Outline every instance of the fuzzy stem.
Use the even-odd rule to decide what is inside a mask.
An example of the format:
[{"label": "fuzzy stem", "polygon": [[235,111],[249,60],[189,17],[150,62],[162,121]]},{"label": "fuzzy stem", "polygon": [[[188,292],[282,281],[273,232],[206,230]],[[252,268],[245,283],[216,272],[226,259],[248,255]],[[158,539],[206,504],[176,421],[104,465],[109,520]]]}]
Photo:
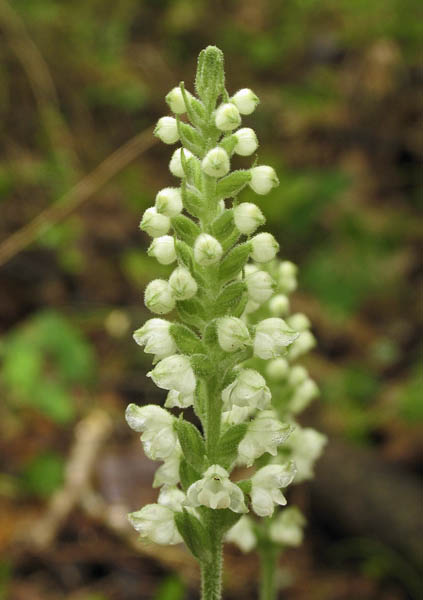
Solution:
[{"label": "fuzzy stem", "polygon": [[[210,561],[201,563],[202,600],[220,600],[222,592],[222,566],[223,562],[222,549],[222,541],[220,536],[211,536],[212,542],[210,550],[212,554]],[[212,532],[213,518],[210,518],[210,532]]]},{"label": "fuzzy stem", "polygon": [[277,596],[276,574],[277,570],[277,561],[279,552],[277,547],[270,543],[266,543],[259,546],[258,551],[260,562],[260,594],[259,596],[260,600],[276,600]]}]

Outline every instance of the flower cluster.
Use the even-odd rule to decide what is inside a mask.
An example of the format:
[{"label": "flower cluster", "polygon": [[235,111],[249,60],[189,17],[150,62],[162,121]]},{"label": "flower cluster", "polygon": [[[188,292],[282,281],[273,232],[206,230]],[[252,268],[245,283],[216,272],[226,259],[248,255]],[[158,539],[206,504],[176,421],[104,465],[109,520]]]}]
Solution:
[{"label": "flower cluster", "polygon": [[[181,143],[173,153],[168,167],[180,184],[157,192],[154,206],[146,209],[139,227],[153,239],[147,253],[163,265],[173,265],[167,279],[154,279],[145,289],[145,306],[156,315],[172,314],[169,320],[154,316],[133,334],[135,341],[153,356],[154,368],[147,374],[156,385],[168,392],[164,407],[129,405],[125,416],[130,427],[139,432],[146,456],[164,463],[157,469],[153,486],[162,487],[157,502],[129,515],[131,523],[142,536],[160,544],[184,542],[201,564],[218,574],[220,547],[224,536],[237,541],[245,551],[254,545],[249,511],[260,517],[272,517],[276,507],[287,503],[283,490],[297,479],[309,476],[319,443],[307,429],[296,429],[293,418],[318,392],[310,377],[295,371],[291,362],[314,344],[308,320],[301,315],[290,315],[287,295],[295,289],[296,275],[294,264],[276,261],[279,245],[270,233],[255,231],[266,222],[261,209],[251,202],[238,202],[237,196],[247,185],[258,195],[269,193],[279,182],[271,166],[261,165],[230,172],[233,154],[245,157],[254,153],[259,145],[254,130],[241,126],[242,116],[251,114],[260,100],[250,89],[242,89],[230,96],[225,88],[222,52],[211,46],[200,54],[196,79],[196,97],[181,85],[170,90],[165,99],[173,115],[160,118],[154,132],[165,144]],[[230,478],[234,466],[253,466],[258,458],[262,464],[249,479],[236,482]],[[199,427],[166,409],[185,409],[193,406]],[[274,396],[269,380],[285,389],[283,408]],[[282,540],[286,517],[275,528],[275,537]]]}]

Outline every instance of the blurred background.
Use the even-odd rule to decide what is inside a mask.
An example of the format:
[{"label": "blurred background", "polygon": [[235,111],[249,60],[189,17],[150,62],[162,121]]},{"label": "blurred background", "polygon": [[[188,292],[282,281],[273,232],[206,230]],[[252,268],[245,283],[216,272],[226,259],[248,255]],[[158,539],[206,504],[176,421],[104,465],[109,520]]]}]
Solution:
[{"label": "blurred background", "polygon": [[[149,317],[141,299],[144,286],[154,276],[166,276],[169,271],[145,255],[149,240],[138,228],[139,219],[159,189],[174,183],[167,169],[171,148],[155,142],[151,127],[168,110],[163,96],[183,78],[192,91],[197,53],[210,42],[225,51],[228,92],[250,86],[262,100],[258,110],[243,122],[255,129],[261,142],[260,162],[274,166],[282,185],[260,200],[250,191],[241,192],[243,201],[258,201],[281,245],[281,257],[299,264],[299,287],[292,306],[310,316],[319,347],[305,361],[322,394],[302,420],[325,432],[331,439],[313,482],[296,486],[291,496],[308,518],[306,541],[300,549],[286,552],[281,563],[281,597],[290,600],[399,600],[419,597],[422,548],[420,467],[423,411],[419,335],[419,280],[418,245],[423,231],[418,215],[422,131],[419,127],[422,75],[422,5],[416,0],[195,0],[71,0],[0,0],[0,361],[0,599],[5,600],[180,600],[197,598],[198,573],[184,548],[141,545],[126,524],[125,513],[155,499],[151,485],[155,464],[145,458],[137,436],[127,428],[123,416],[127,403],[160,402],[163,396],[145,376],[151,360],[133,343],[131,333]],[[226,599],[254,599],[257,576],[257,559],[227,546]]]}]

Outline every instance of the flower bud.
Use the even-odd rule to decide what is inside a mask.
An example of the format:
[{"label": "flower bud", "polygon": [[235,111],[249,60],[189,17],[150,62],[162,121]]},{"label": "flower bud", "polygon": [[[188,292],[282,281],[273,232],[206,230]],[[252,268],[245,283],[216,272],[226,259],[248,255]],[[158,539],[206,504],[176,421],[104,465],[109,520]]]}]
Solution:
[{"label": "flower bud", "polygon": [[223,253],[222,245],[212,236],[206,233],[202,233],[197,238],[194,245],[194,258],[196,262],[202,266],[208,266],[217,263],[220,259]]},{"label": "flower bud", "polygon": [[[288,296],[281,294],[276,294],[269,302],[269,309],[272,315],[279,317],[280,316],[286,315],[289,311],[290,306]],[[299,329],[293,328],[291,321],[286,321],[292,329],[297,331]]]},{"label": "flower bud", "polygon": [[272,464],[261,468],[252,476],[251,480],[252,484],[251,493],[252,508],[257,515],[263,517],[272,516],[275,505],[286,505],[287,501],[280,489],[288,486],[294,479],[296,472],[295,466],[292,462],[282,465]]},{"label": "flower bud", "polygon": [[184,267],[177,267],[172,273],[169,279],[169,284],[173,295],[176,300],[185,300],[191,298],[197,293],[198,287],[197,283],[188,270]]},{"label": "flower bud", "polygon": [[219,147],[215,147],[209,151],[203,159],[201,165],[204,172],[208,175],[214,177],[222,177],[228,173],[230,168],[230,164],[228,154],[224,149]]},{"label": "flower bud", "polygon": [[296,390],[290,401],[289,406],[290,411],[294,414],[297,414],[305,409],[313,399],[319,395],[319,390],[317,385],[312,379],[308,378],[303,382],[299,385]]},{"label": "flower bud", "polygon": [[196,386],[196,380],[194,372],[191,366],[189,357],[182,355],[173,355],[163,359],[156,365],[154,369],[147,374],[159,388],[169,390],[175,390],[185,395],[193,394]]},{"label": "flower bud", "polygon": [[187,497],[190,504],[195,507],[202,506],[206,506],[213,509],[229,509],[237,513],[249,512],[245,505],[243,493],[239,487],[230,481],[228,472],[219,465],[212,465],[207,469],[202,478],[194,483],[188,488]]},{"label": "flower bud", "polygon": [[193,405],[194,401],[194,394],[192,393],[184,394],[176,390],[171,389],[168,394],[164,406],[167,408],[176,408],[174,407],[185,409]]},{"label": "flower bud", "polygon": [[238,155],[244,156],[248,156],[254,153],[258,146],[258,142],[257,137],[253,129],[249,128],[242,128],[236,131],[234,135],[237,141],[234,150]]},{"label": "flower bud", "polygon": [[142,538],[146,538],[155,543],[165,545],[172,545],[183,542],[183,540],[178,531],[175,522],[173,510],[165,506],[158,504],[148,504],[138,511],[129,514],[128,518],[131,524],[136,530]]},{"label": "flower bud", "polygon": [[144,449],[145,454],[152,460],[165,459],[171,455],[178,440],[177,435],[173,427],[174,417],[161,407],[154,405],[149,405],[140,407],[134,404],[131,404],[127,407],[125,416],[129,426],[136,431],[143,432],[141,439]]},{"label": "flower bud", "polygon": [[266,367],[266,375],[272,380],[276,382],[283,381],[287,377],[289,370],[289,364],[287,360],[281,357],[279,357],[269,362]]},{"label": "flower bud", "polygon": [[260,305],[267,301],[272,296],[275,286],[275,284],[268,272],[257,270],[246,277],[245,281],[249,298]]},{"label": "flower bud", "polygon": [[157,212],[170,217],[176,216],[182,212],[183,206],[181,191],[179,188],[168,187],[160,190],[156,196],[155,203],[156,208]]},{"label": "flower bud", "polygon": [[261,263],[269,262],[271,260],[275,257],[279,249],[279,245],[273,236],[269,233],[264,232],[258,234],[252,238],[251,242],[252,248],[251,256],[256,262]]},{"label": "flower bud", "polygon": [[[187,109],[185,103],[180,87],[174,87],[166,96],[165,100],[172,111],[176,114],[181,114],[185,113]],[[192,94],[186,90],[186,94],[189,101],[192,97]]]},{"label": "flower bud", "polygon": [[148,249],[148,255],[156,258],[159,263],[163,265],[167,265],[170,264],[176,260],[176,253],[175,249],[174,236],[165,235],[155,238],[152,243]]},{"label": "flower bud", "polygon": [[278,284],[282,292],[287,293],[291,293],[296,289],[297,285],[297,281],[296,277],[297,271],[297,266],[289,261],[282,261],[279,266],[279,277]]},{"label": "flower bud", "polygon": [[241,119],[240,114],[238,108],[234,104],[230,103],[226,103],[220,105],[215,114],[215,123],[216,127],[222,131],[230,131],[236,129],[241,123]]},{"label": "flower bud", "polygon": [[241,319],[231,316],[227,316],[219,319],[217,323],[217,334],[219,346],[226,352],[233,352],[247,345],[251,344],[251,339],[246,325]]},{"label": "flower bud", "polygon": [[248,426],[247,432],[238,447],[238,463],[244,464],[248,467],[252,465],[256,459],[266,453],[276,456],[278,446],[284,442],[293,430],[292,426],[287,424],[281,423],[276,417],[275,411],[267,410],[260,413]]},{"label": "flower bud", "polygon": [[173,154],[171,158],[169,165],[170,172],[176,177],[182,178],[186,176],[182,165],[181,156],[182,149],[183,151],[185,159],[188,161],[193,155],[190,151],[184,148],[178,148]]},{"label": "flower bud", "polygon": [[237,107],[240,113],[244,115],[248,115],[252,113],[255,109],[260,100],[258,98],[251,89],[245,88],[235,93],[231,100]]},{"label": "flower bud", "polygon": [[265,219],[263,214],[259,208],[255,204],[244,202],[236,206],[233,210],[234,221],[237,228],[242,234],[248,235],[254,232],[257,228],[265,223]]},{"label": "flower bud", "polygon": [[244,310],[243,316],[246,315],[250,314],[256,311],[260,306],[260,304],[251,300],[252,299],[248,299],[247,303]]},{"label": "flower bud", "polygon": [[297,338],[299,334],[292,331],[282,319],[278,318],[269,318],[257,323],[254,341],[254,356],[265,359],[275,358],[285,352],[286,347],[293,343]]},{"label": "flower bud", "polygon": [[297,331],[301,332],[309,329],[311,325],[309,318],[305,314],[301,313],[296,313],[291,315],[287,318],[287,322],[291,328]]},{"label": "flower bud", "polygon": [[146,287],[144,301],[146,306],[153,312],[157,314],[165,314],[173,310],[175,306],[175,300],[172,294],[171,289],[167,281],[161,279],[157,279],[150,282]]},{"label": "flower bud", "polygon": [[134,332],[133,336],[136,343],[141,346],[145,345],[144,352],[155,354],[154,363],[177,352],[177,346],[170,332],[171,323],[163,319],[155,318],[148,320],[142,327]]},{"label": "flower bud", "polygon": [[277,187],[279,185],[279,181],[275,172],[273,168],[269,166],[257,166],[259,167],[254,167],[250,170],[251,176],[249,183],[250,186],[257,194],[264,195],[270,192],[273,187]]},{"label": "flower bud", "polygon": [[170,218],[162,214],[158,213],[155,207],[149,207],[144,213],[140,224],[140,228],[153,238],[162,236],[168,233],[170,226]]},{"label": "flower bud", "polygon": [[298,337],[292,345],[289,351],[289,355],[291,360],[295,360],[300,356],[310,351],[315,346],[316,342],[315,338],[310,331],[306,330],[301,332]]},{"label": "flower bud", "polygon": [[154,131],[154,135],[158,137],[161,141],[167,144],[172,144],[179,140],[179,135],[177,127],[177,122],[175,118],[166,116],[159,119],[156,126]]},{"label": "flower bud", "polygon": [[239,369],[236,379],[222,391],[222,399],[225,411],[230,410],[235,406],[242,407],[247,407],[262,410],[268,408],[271,398],[271,394],[262,375],[253,369]]},{"label": "flower bud", "polygon": [[231,529],[226,533],[225,540],[238,546],[243,553],[248,553],[256,546],[257,540],[254,532],[252,519],[244,514]]},{"label": "flower bud", "polygon": [[287,442],[287,446],[291,451],[291,457],[294,461],[297,468],[297,472],[295,478],[295,484],[312,478],[314,474],[314,465],[316,461],[320,456],[327,441],[326,436],[311,428],[302,428],[296,424],[295,429]]},{"label": "flower bud", "polygon": [[281,544],[285,546],[298,547],[303,542],[303,531],[306,521],[304,517],[297,507],[293,506],[290,506],[279,513],[275,519],[272,522],[269,529],[269,534],[270,538],[274,543]]},{"label": "flower bud", "polygon": [[233,425],[246,422],[252,414],[256,409],[248,406],[244,407],[241,407],[234,404],[230,410],[225,410],[222,414],[222,426]]},{"label": "flower bud", "polygon": [[293,387],[297,387],[309,378],[307,369],[301,365],[295,365],[291,367],[288,377],[288,384]]}]

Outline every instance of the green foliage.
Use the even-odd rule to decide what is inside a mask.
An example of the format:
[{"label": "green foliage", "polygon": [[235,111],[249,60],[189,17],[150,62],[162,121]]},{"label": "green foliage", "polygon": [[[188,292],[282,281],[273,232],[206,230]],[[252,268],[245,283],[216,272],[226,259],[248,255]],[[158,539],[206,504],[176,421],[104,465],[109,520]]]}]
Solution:
[{"label": "green foliage", "polygon": [[183,600],[185,597],[185,587],[180,578],[175,575],[169,575],[161,582],[155,596],[154,600]]},{"label": "green foliage", "polygon": [[47,452],[37,456],[27,464],[22,474],[22,487],[29,494],[43,498],[50,496],[63,482],[64,470],[65,463],[63,458],[59,455],[53,452]]},{"label": "green foliage", "polygon": [[12,405],[19,407],[31,406],[58,423],[65,423],[73,419],[75,412],[73,393],[77,388],[90,386],[94,382],[96,367],[95,357],[91,347],[76,327],[59,314],[52,311],[46,311],[38,314],[3,339],[1,350],[3,359],[0,372],[2,383]]}]

